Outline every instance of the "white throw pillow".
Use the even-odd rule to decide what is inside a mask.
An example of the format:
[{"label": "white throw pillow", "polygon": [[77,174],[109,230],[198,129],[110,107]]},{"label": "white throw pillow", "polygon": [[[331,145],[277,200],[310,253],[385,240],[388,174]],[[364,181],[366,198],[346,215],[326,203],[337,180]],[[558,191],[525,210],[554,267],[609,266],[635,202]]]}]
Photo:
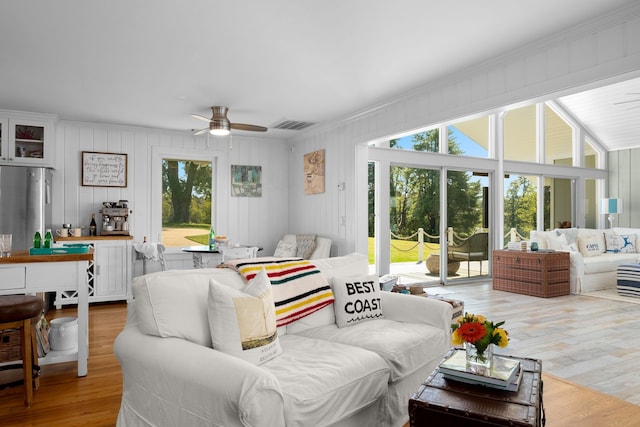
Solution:
[{"label": "white throw pillow", "polygon": [[583,256],[587,257],[601,255],[604,251],[602,246],[601,248],[601,243],[597,237],[598,236],[579,236],[577,239],[578,247],[579,251]]},{"label": "white throw pillow", "polygon": [[620,248],[620,253],[637,253],[636,245],[637,235],[635,234],[631,234],[627,235],[619,235],[619,237],[622,241]]},{"label": "white throw pillow", "polygon": [[636,246],[637,234],[618,234],[606,232],[605,231],[604,235],[606,246],[606,251],[614,253],[637,253]]},{"label": "white throw pillow", "polygon": [[310,234],[303,234],[301,235],[296,235],[297,256],[304,259],[308,259],[314,251],[316,247],[316,235]]},{"label": "white throw pillow", "polygon": [[282,353],[276,326],[275,308],[271,284],[264,268],[241,290],[233,289],[218,282],[214,279],[210,279],[208,303],[208,316],[213,348],[240,358],[257,365],[264,363]]},{"label": "white throw pillow", "polygon": [[559,251],[563,249],[563,246],[567,246],[570,244],[569,243],[564,235],[565,234],[562,234],[558,236],[554,234],[550,234],[547,238],[548,245],[549,249],[553,249]]},{"label": "white throw pillow", "polygon": [[341,328],[374,319],[384,318],[381,303],[379,280],[376,274],[346,277],[334,277],[332,280],[332,286],[335,300],[334,303],[334,308],[337,326]]},{"label": "white throw pillow", "polygon": [[280,240],[276,248],[273,256],[279,258],[283,258],[296,257],[298,248],[297,249],[297,245],[285,242],[282,240]]},{"label": "white throw pillow", "polygon": [[568,245],[563,245],[561,250],[565,252],[576,252],[578,251],[577,247],[575,243],[572,243]]}]

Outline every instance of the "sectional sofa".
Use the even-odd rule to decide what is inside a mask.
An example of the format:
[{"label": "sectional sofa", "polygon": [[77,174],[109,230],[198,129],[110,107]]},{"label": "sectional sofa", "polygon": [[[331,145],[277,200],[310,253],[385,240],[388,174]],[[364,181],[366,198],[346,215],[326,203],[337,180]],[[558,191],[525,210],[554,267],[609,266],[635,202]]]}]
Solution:
[{"label": "sectional sofa", "polygon": [[559,229],[544,232],[532,231],[529,240],[537,242],[540,249],[550,249],[570,252],[570,292],[575,294],[606,289],[616,289],[616,271],[618,266],[622,264],[634,264],[640,262],[640,254],[637,249],[639,243],[640,229],[615,227],[611,229],[581,229],[577,228]]}]

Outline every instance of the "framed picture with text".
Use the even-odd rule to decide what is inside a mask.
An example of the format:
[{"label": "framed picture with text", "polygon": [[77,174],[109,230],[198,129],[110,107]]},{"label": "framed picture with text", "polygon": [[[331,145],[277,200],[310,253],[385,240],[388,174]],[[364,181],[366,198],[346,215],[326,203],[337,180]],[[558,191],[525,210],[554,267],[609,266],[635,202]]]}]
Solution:
[{"label": "framed picture with text", "polygon": [[127,154],[82,151],[82,186],[113,187],[127,187]]}]

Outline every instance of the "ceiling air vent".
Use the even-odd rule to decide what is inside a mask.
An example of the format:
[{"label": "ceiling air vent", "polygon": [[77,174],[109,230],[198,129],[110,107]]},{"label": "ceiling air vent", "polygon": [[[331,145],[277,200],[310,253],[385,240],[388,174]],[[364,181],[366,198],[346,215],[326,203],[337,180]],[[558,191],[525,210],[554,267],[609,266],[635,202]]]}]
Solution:
[{"label": "ceiling air vent", "polygon": [[305,122],[289,120],[284,119],[280,121],[269,127],[271,128],[289,130],[301,130],[316,124],[311,122]]}]

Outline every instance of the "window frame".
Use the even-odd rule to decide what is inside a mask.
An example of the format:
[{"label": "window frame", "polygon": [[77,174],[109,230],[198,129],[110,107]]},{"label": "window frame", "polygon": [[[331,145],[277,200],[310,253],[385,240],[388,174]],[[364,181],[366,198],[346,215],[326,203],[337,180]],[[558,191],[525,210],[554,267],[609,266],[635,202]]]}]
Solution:
[{"label": "window frame", "polygon": [[[228,168],[228,154],[221,151],[206,151],[184,148],[160,147],[153,147],[152,152],[151,183],[151,207],[150,212],[151,240],[161,242],[162,232],[162,160],[166,158],[181,160],[204,161],[212,162],[212,178],[211,197],[212,209],[211,216],[213,226],[217,229],[226,229],[228,225],[228,214],[226,209],[221,209],[224,200],[229,197],[229,174],[224,173]],[[177,247],[168,247],[165,253],[178,253],[182,250]]]}]

